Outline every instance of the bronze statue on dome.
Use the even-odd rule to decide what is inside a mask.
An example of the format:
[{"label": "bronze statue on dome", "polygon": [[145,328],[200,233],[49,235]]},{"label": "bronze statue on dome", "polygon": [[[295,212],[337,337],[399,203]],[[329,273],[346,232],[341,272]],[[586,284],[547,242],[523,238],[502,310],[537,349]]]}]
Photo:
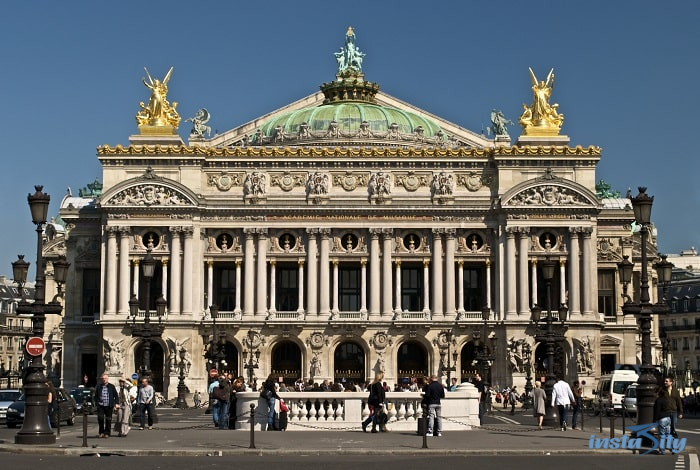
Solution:
[{"label": "bronze statue on dome", "polygon": [[170,126],[176,129],[179,125],[181,118],[176,110],[177,102],[169,103],[167,99],[168,88],[167,84],[170,79],[173,70],[172,66],[163,80],[153,79],[145,66],[144,66],[148,79],[148,83],[144,77],[142,80],[145,86],[151,90],[151,95],[147,105],[140,101],[140,110],[136,116],[137,123],[139,127],[146,126],[152,126],[157,127]]},{"label": "bronze statue on dome", "polygon": [[362,72],[362,63],[363,59],[366,54],[361,52],[355,44],[355,35],[352,27],[350,26],[347,31],[346,36],[345,46],[340,48],[340,51],[335,53],[334,54],[338,63],[338,72],[339,74],[350,68],[358,72]]},{"label": "bronze statue on dome", "polygon": [[525,104],[523,104],[524,111],[519,120],[525,135],[558,135],[560,129],[563,123],[564,115],[557,112],[558,104],[550,104],[549,102],[554,84],[554,73],[552,68],[544,81],[538,81],[531,67],[529,69],[532,83],[533,97],[533,104],[529,107]]}]

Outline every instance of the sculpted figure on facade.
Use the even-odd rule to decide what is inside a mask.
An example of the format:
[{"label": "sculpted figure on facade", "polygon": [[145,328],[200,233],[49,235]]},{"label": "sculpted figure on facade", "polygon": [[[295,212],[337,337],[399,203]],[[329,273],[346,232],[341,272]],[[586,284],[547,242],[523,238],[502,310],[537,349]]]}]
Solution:
[{"label": "sculpted figure on facade", "polygon": [[244,196],[262,197],[266,195],[267,191],[267,182],[266,184],[267,177],[264,173],[256,171],[251,173],[247,174],[243,185],[244,191]]},{"label": "sculpted figure on facade", "polygon": [[507,362],[508,366],[513,373],[519,373],[523,371],[523,360],[522,347],[525,342],[525,339],[520,339],[516,340],[513,336],[508,340],[507,349]]},{"label": "sculpted figure on facade", "polygon": [[578,372],[584,374],[591,374],[595,372],[595,357],[591,338],[588,336],[577,341],[576,358]]},{"label": "sculpted figure on facade", "polygon": [[506,118],[501,110],[493,109],[490,116],[491,122],[491,126],[487,128],[487,130],[497,136],[509,136],[509,134],[506,126],[509,124],[513,125],[514,122]]},{"label": "sculpted figure on facade", "polygon": [[310,363],[309,374],[311,379],[320,375],[321,373],[321,367],[320,352],[315,350],[311,359]]},{"label": "sculpted figure on facade", "polygon": [[434,196],[448,196],[453,194],[454,186],[454,180],[452,174],[445,172],[440,172],[439,174],[435,174],[431,183],[431,190]]},{"label": "sculpted figure on facade", "polygon": [[144,67],[148,79],[148,83],[144,77],[142,80],[145,86],[151,91],[151,95],[148,104],[140,103],[140,110],[136,116],[137,123],[139,127],[146,126],[165,126],[169,125],[176,129],[179,125],[181,119],[176,110],[177,102],[169,103],[167,99],[168,88],[167,85],[173,70],[172,66],[163,80],[153,79],[147,69]]},{"label": "sculpted figure on facade", "polygon": [[531,106],[523,105],[524,110],[519,121],[524,130],[525,135],[557,135],[563,123],[564,115],[557,112],[558,104],[550,104],[549,102],[554,84],[554,73],[552,68],[544,81],[539,81],[530,67],[529,70],[532,83],[533,98],[533,102]]},{"label": "sculpted figure on facade", "polygon": [[314,172],[309,175],[307,182],[307,194],[310,196],[327,196],[329,189],[329,183],[330,179],[328,173],[318,172]]},{"label": "sculpted figure on facade", "polygon": [[380,171],[372,174],[368,183],[368,191],[370,198],[374,198],[381,199],[389,196],[391,192],[391,175],[386,172]]},{"label": "sculpted figure on facade", "polygon": [[105,369],[108,373],[113,374],[123,373],[124,367],[124,355],[123,340],[117,340],[110,338],[105,338],[105,346],[103,354]]},{"label": "sculpted figure on facade", "polygon": [[199,138],[203,138],[205,133],[209,136],[211,135],[211,127],[205,124],[210,120],[210,114],[206,108],[201,108],[196,112],[194,117],[188,118],[184,121],[188,122],[192,122],[192,128],[190,134],[192,137]]}]

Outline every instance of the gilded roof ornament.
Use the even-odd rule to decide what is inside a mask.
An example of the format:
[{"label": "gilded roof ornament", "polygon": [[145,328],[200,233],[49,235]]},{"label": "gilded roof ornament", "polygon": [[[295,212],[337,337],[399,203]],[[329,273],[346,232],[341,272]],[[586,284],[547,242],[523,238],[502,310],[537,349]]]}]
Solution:
[{"label": "gilded roof ornament", "polygon": [[140,109],[135,117],[141,134],[154,135],[170,135],[175,134],[180,122],[181,118],[176,110],[177,102],[169,103],[167,99],[168,88],[167,85],[171,77],[173,67],[171,67],[162,81],[158,79],[153,79],[148,71],[144,66],[148,80],[142,78],[144,85],[151,90],[151,95],[147,105],[140,101]]},{"label": "gilded roof ornament", "polygon": [[522,105],[524,110],[519,120],[520,125],[523,127],[523,134],[530,136],[554,136],[558,135],[564,119],[564,115],[557,112],[558,104],[550,104],[549,102],[554,84],[554,72],[552,67],[545,81],[538,81],[531,67],[529,70],[532,83],[533,97],[533,104],[529,107],[525,104]]}]

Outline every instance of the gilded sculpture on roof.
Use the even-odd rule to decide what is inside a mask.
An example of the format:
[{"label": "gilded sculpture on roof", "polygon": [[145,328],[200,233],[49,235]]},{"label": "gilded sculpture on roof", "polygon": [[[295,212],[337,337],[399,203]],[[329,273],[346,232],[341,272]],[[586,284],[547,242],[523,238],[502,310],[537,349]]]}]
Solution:
[{"label": "gilded sculpture on roof", "polygon": [[138,126],[142,133],[173,133],[178,128],[181,118],[176,110],[177,102],[169,103],[167,99],[168,88],[167,85],[171,77],[173,67],[171,67],[162,81],[158,79],[153,79],[148,70],[144,67],[147,75],[148,81],[144,77],[142,80],[145,86],[152,91],[148,104],[140,103],[140,111],[135,115]]},{"label": "gilded sculpture on roof", "polygon": [[532,83],[533,98],[533,102],[531,106],[523,105],[524,110],[519,120],[524,131],[524,135],[539,136],[549,136],[558,135],[563,122],[564,116],[558,112],[558,104],[550,104],[550,99],[554,83],[554,72],[552,68],[547,76],[546,80],[538,81],[531,67],[529,70]]}]

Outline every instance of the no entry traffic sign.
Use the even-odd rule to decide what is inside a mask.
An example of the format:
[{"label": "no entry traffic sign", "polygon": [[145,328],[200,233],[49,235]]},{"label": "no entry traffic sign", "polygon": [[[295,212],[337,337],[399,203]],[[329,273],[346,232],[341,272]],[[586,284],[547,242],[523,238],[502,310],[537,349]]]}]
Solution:
[{"label": "no entry traffic sign", "polygon": [[41,337],[32,337],[27,340],[25,348],[28,354],[32,356],[39,356],[44,353],[45,349],[45,343]]}]

